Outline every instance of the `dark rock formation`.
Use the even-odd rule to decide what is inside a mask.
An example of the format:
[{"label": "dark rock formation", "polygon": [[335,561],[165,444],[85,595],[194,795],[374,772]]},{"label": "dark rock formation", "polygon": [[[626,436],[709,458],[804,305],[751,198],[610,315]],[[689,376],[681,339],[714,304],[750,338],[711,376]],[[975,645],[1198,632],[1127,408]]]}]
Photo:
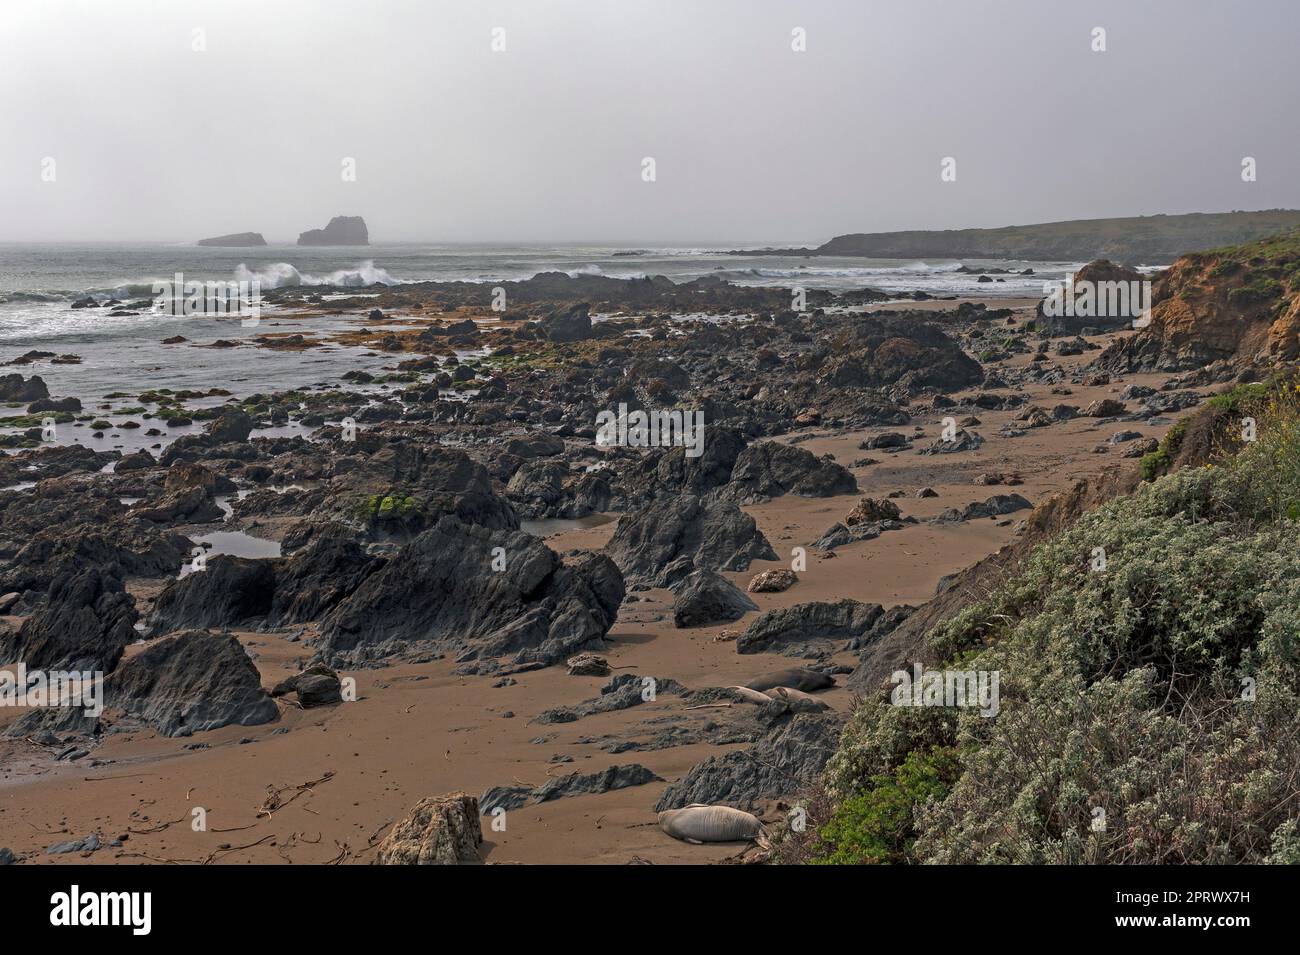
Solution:
[{"label": "dark rock formation", "polygon": [[28,714],[16,723],[11,733],[18,736],[44,728],[59,731],[97,732],[99,722],[128,728],[136,724],[148,725],[164,736],[185,736],[230,725],[260,725],[278,719],[278,708],[261,686],[260,674],[234,635],[191,630],[156,642],[123,663],[104,681],[104,712],[97,720],[78,709],[48,709]]},{"label": "dark rock formation", "polygon": [[224,410],[207,425],[206,432],[216,443],[223,443],[239,441],[246,441],[251,433],[254,423],[252,417],[242,410],[237,408],[229,408]]},{"label": "dark rock formation", "polygon": [[793,713],[787,705],[775,702],[762,709],[761,717],[768,725],[760,740],[749,749],[711,757],[694,766],[680,782],[670,785],[654,808],[657,812],[693,804],[726,805],[742,809],[753,809],[759,801],[795,794],[812,786],[838,745],[842,720],[834,714]]},{"label": "dark rock formation", "polygon": [[993,517],[1032,507],[1031,503],[1021,495],[1015,494],[994,495],[981,502],[974,502],[962,508],[947,508],[932,520],[935,524],[958,523],[973,519]]},{"label": "dark rock formation", "polygon": [[697,569],[743,571],[755,560],[774,560],[778,557],[751,517],[731,503],[713,500],[707,501],[688,493],[666,498],[622,516],[606,550],[629,581],[656,586],[670,586]]},{"label": "dark rock formation", "polygon": [[642,765],[634,764],[612,766],[601,772],[586,774],[574,773],[554,778],[532,792],[533,799],[537,804],[571,796],[599,794],[619,789],[642,785],[650,782],[663,781],[660,777]]},{"label": "dark rock formation", "polygon": [[739,653],[808,651],[813,644],[825,641],[848,641],[865,632],[884,613],[880,604],[867,604],[849,598],[834,602],[812,602],[768,611],[753,621],[744,633],[737,639],[736,648]]},{"label": "dark rock formation", "polygon": [[215,247],[252,247],[267,246],[266,241],[260,233],[254,232],[243,232],[202,239],[197,242],[198,246]]},{"label": "dark rock formation", "polygon": [[414,650],[449,653],[466,662],[514,654],[516,663],[538,662],[549,665],[585,650],[596,649],[613,621],[624,594],[623,579],[614,563],[600,555],[588,555],[570,567],[532,535],[468,525],[448,516],[414,539],[325,617],[320,648],[326,659],[359,664]]},{"label": "dark rock formation", "polygon": [[207,560],[205,569],[192,572],[180,579],[172,581],[159,595],[147,620],[147,632],[155,637],[175,630],[233,626],[269,612],[275,595],[276,574],[274,561],[218,555]]},{"label": "dark rock formation", "polygon": [[33,375],[30,379],[24,379],[22,375],[14,373],[0,376],[0,402],[9,403],[21,403],[25,404],[43,399],[49,398],[48,388],[42,378]]},{"label": "dark rock formation", "polygon": [[571,342],[585,340],[592,337],[592,324],[589,314],[590,306],[586,303],[577,303],[569,306],[553,309],[549,315],[540,322],[541,328],[548,339],[554,342]]},{"label": "dark rock formation", "polygon": [[324,533],[314,538],[305,547],[290,558],[276,562],[274,592],[268,614],[267,626],[281,627],[320,619],[346,597],[352,594],[369,575],[383,566],[385,560],[367,554],[359,543],[338,533]]},{"label": "dark rock formation", "polygon": [[119,663],[126,645],[137,637],[133,626],[138,617],[133,600],[125,591],[119,579],[92,567],[65,570],[53,580],[46,600],[22,625],[16,633],[0,635],[0,660],[24,662],[30,669],[94,671],[109,672]]},{"label": "dark rock formation", "polygon": [[774,442],[758,442],[745,448],[737,458],[725,494],[739,503],[759,503],[788,493],[804,497],[824,497],[854,493],[858,490],[856,480],[850,472],[832,460],[820,459],[805,449]]},{"label": "dark rock formation", "polygon": [[745,593],[724,577],[712,570],[697,570],[674,586],[673,618],[675,626],[682,628],[734,621],[759,607]]},{"label": "dark rock formation", "polygon": [[324,229],[313,229],[300,234],[297,241],[298,246],[335,246],[368,245],[368,230],[362,217],[335,216]]},{"label": "dark rock formation", "polygon": [[275,686],[269,694],[273,697],[279,697],[292,693],[296,694],[299,703],[305,708],[324,705],[330,705],[342,702],[340,679],[335,671],[321,663],[315,663],[302,672],[285,679]]}]

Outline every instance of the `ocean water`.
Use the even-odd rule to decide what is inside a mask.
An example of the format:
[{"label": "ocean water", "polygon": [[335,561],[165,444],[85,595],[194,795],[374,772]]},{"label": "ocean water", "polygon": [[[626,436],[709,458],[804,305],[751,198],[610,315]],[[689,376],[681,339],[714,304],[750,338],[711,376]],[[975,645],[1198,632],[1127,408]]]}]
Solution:
[{"label": "ocean water", "polygon": [[[966,260],[968,266],[1035,270],[1034,276],[1006,275],[1001,282],[984,283],[956,271],[963,263],[956,260],[914,261],[733,255],[720,249],[545,246],[444,246],[412,243],[332,248],[305,248],[287,245],[242,249],[203,248],[189,244],[0,244],[0,373],[41,374],[53,395],[81,398],[87,414],[109,413],[132,402],[104,396],[162,387],[198,390],[223,388],[241,397],[261,391],[289,389],[337,381],[347,370],[381,371],[396,364],[394,357],[334,344],[295,352],[252,347],[251,335],[281,331],[325,332],[365,324],[365,313],[277,322],[276,309],[264,307],[259,325],[251,334],[234,318],[169,315],[159,309],[113,318],[106,309],[71,309],[72,302],[87,295],[126,302],[152,298],[154,285],[182,272],[186,281],[256,279],[266,288],[306,284],[346,288],[433,280],[491,282],[525,279],[545,271],[625,277],[664,275],[681,282],[712,274],[742,285],[818,288],[840,290],[873,287],[902,296],[918,289],[935,295],[976,294],[985,297],[1038,297],[1045,281],[1058,281],[1080,264]],[[138,432],[116,431],[95,439],[84,425],[62,428],[58,441],[125,450],[158,442]],[[3,366],[31,349],[80,356],[80,364],[53,364],[44,360],[10,368]],[[219,339],[239,341],[237,349],[196,347]],[[162,339],[181,334],[192,344],[163,346]],[[164,442],[190,429],[170,430]]]},{"label": "ocean water", "polygon": [[713,249],[679,248],[632,250],[607,247],[477,246],[440,246],[415,243],[338,248],[306,248],[288,245],[243,249],[226,249],[170,244],[0,244],[0,348],[37,336],[54,336],[86,330],[106,332],[104,316],[69,312],[68,303],[85,295],[124,300],[150,297],[155,281],[168,281],[179,271],[188,280],[258,279],[264,289],[296,284],[349,287],[435,280],[488,282],[525,279],[545,270],[628,278],[663,274],[679,282],[713,274],[738,284],[837,289],[872,287],[899,294],[919,290],[933,294],[976,293],[992,297],[1041,295],[1043,281],[1057,279],[1079,264],[968,260],[964,264],[1016,269],[1035,268],[1035,276],[1004,275],[1005,282],[977,283],[976,276],[957,274],[958,260],[907,261],[871,259],[740,256]]}]

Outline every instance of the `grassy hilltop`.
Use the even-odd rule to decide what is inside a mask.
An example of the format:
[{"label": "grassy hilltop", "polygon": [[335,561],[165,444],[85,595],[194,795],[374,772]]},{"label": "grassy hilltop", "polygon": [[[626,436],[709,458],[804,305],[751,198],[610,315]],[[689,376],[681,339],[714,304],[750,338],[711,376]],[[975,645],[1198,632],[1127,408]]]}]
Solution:
[{"label": "grassy hilltop", "polygon": [[812,255],[893,258],[997,258],[1039,261],[1086,261],[1104,259],[1136,265],[1165,264],[1190,251],[1250,242],[1300,226],[1300,210],[1278,210],[1246,212],[1202,213],[1066,221],[996,228],[931,231],[923,230],[839,235],[815,249],[781,250]]}]

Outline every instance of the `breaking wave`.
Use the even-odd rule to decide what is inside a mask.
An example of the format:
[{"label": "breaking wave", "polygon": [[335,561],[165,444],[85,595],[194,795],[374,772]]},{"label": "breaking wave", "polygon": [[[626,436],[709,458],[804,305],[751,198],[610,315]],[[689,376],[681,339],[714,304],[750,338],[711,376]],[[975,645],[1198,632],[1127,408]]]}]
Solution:
[{"label": "breaking wave", "polygon": [[385,270],[374,266],[373,261],[367,260],[355,268],[337,270],[327,275],[319,276],[301,272],[289,263],[276,263],[254,271],[242,263],[235,271],[235,280],[240,281],[257,281],[263,289],[271,289],[298,285],[309,286],[363,287],[375,284],[391,286],[402,284],[400,280],[393,277]]}]

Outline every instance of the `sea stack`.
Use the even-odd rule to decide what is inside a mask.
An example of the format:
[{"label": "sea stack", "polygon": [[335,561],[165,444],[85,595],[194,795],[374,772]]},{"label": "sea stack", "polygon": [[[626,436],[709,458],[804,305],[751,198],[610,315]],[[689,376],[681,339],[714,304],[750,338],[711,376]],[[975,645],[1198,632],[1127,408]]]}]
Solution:
[{"label": "sea stack", "polygon": [[300,234],[296,243],[300,246],[337,246],[368,245],[368,230],[362,217],[337,216],[332,218],[324,229],[313,229]]},{"label": "sea stack", "polygon": [[202,239],[196,245],[214,247],[243,247],[266,246],[266,241],[260,233],[254,232],[245,232]]}]

